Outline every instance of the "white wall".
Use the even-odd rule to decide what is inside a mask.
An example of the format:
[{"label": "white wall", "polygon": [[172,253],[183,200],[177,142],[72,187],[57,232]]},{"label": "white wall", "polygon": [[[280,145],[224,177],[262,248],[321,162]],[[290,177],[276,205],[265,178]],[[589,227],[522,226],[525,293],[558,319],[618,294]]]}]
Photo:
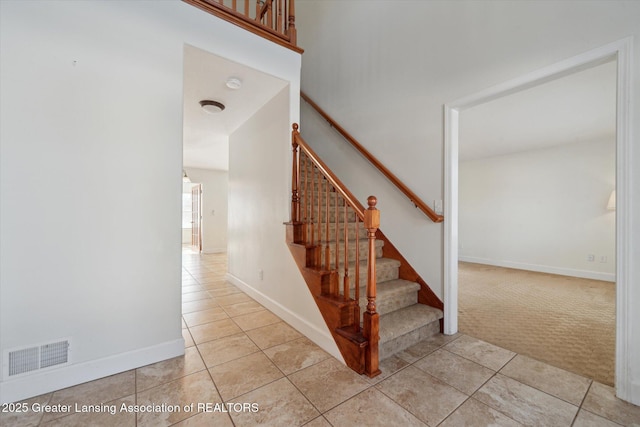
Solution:
[{"label": "white wall", "polygon": [[300,55],[271,43],[179,1],[146,2],[1,1],[0,21],[1,65],[0,146],[0,349],[5,364],[8,350],[70,337],[72,360],[67,367],[10,379],[3,373],[0,384],[0,401],[11,401],[65,387],[181,354],[184,350],[180,322],[180,212],[182,141],[183,49],[185,42],[292,82],[289,118],[297,119]]},{"label": "white wall", "polygon": [[228,275],[229,279],[327,351],[340,359],[340,354],[286,244],[284,223],[289,221],[291,160],[288,154],[291,150],[290,124],[281,113],[288,108],[290,88],[286,88],[230,136],[229,173]]},{"label": "white wall", "polygon": [[[606,209],[610,193],[615,187],[615,140],[562,145],[552,148],[468,161],[459,163],[459,260],[603,280],[615,281],[615,212]],[[587,261],[587,254],[595,255],[595,261]],[[601,262],[601,257],[606,257],[606,262]]]},{"label": "white wall", "polygon": [[[633,1],[602,1],[580,2],[579,8],[574,1],[537,2],[533,1],[417,1],[383,0],[372,3],[368,1],[302,0],[297,3],[296,18],[300,45],[305,49],[302,74],[303,90],[426,201],[443,198],[443,106],[447,104],[593,49],[624,38],[633,37],[632,87],[630,120],[635,143],[640,121],[640,3]],[[352,173],[336,167],[340,177],[349,175],[356,196],[362,199],[371,193],[379,195],[383,230],[439,295],[443,296],[443,230],[441,225],[429,224],[427,219],[415,218],[415,211],[372,176],[373,172],[351,156],[342,160],[348,152],[330,139],[316,142],[328,151],[325,157],[330,166],[353,163]],[[629,259],[640,259],[640,183],[637,177],[640,166],[640,150],[633,150],[629,162],[632,171],[629,227],[630,233]],[[640,329],[631,327],[626,350],[630,359],[627,399],[640,403]],[[303,110],[302,137],[323,133],[308,125],[311,121]],[[629,267],[629,284],[640,283],[640,263]],[[629,307],[640,305],[640,288],[636,286],[629,290]],[[631,324],[640,325],[640,310],[632,313]]]},{"label": "white wall", "polygon": [[193,182],[202,184],[202,229],[203,253],[213,253],[226,252],[227,244],[227,235],[228,171],[215,170],[195,168],[185,168],[187,174]]}]

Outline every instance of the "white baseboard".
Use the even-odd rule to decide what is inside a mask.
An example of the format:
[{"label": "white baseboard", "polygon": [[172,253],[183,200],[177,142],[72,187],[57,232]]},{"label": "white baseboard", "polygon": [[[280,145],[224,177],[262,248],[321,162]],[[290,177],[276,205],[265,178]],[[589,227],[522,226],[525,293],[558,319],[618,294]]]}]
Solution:
[{"label": "white baseboard", "polygon": [[344,360],[333,338],[328,330],[320,330],[317,326],[310,323],[306,320],[274,300],[253,288],[245,282],[229,273],[227,273],[225,279],[241,289],[251,297],[264,306],[308,338],[320,347],[325,351],[344,363]]},{"label": "white baseboard", "polygon": [[629,380],[627,380],[627,384],[623,387],[617,387],[616,392],[620,392],[619,388],[624,388],[627,393],[617,394],[617,397],[628,402],[640,407],[640,383]]},{"label": "white baseboard", "polygon": [[481,264],[531,271],[553,274],[589,279],[613,282],[616,282],[615,274],[574,269],[550,266],[507,261],[493,260],[476,257],[460,256],[457,258],[463,262],[467,262]]},{"label": "white baseboard", "polygon": [[181,338],[176,340],[99,359],[65,366],[58,369],[21,376],[17,378],[4,381],[0,383],[0,403],[7,403],[14,402],[112,375],[178,356],[184,355],[184,340]]}]

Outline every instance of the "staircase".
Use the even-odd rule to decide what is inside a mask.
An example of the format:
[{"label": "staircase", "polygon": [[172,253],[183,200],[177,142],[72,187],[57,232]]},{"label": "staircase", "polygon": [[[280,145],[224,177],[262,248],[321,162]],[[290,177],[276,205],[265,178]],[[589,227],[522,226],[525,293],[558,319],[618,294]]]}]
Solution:
[{"label": "staircase", "polygon": [[[423,304],[418,303],[418,292],[422,287],[415,281],[400,279],[400,267],[402,263],[395,259],[384,257],[384,240],[376,239],[376,300],[377,312],[380,316],[379,325],[379,359],[383,360],[432,335],[440,332],[440,320],[443,316],[442,310]],[[363,274],[359,276],[359,303],[361,318],[363,317],[367,303],[366,294],[366,278]],[[367,259],[362,254],[367,255],[366,229],[362,229],[359,252],[360,271],[366,271]],[[348,258],[349,276],[353,278],[355,274],[356,252],[354,248],[349,250]],[[343,283],[344,277],[344,262],[340,262],[338,270],[338,283]],[[329,247],[335,246],[336,237],[334,232],[330,232]],[[350,285],[350,296],[355,294],[356,280],[351,280]],[[343,247],[344,237],[341,232],[337,237],[338,247]],[[340,251],[340,259],[343,259],[344,251]],[[351,218],[350,227],[356,222]],[[335,211],[335,207],[330,207],[331,211]]]},{"label": "staircase", "polygon": [[379,362],[432,335],[439,333],[442,327],[442,304],[425,283],[378,228],[379,220],[375,197],[369,197],[367,210],[362,206],[308,146],[301,137],[294,124],[293,139],[294,155],[292,201],[292,221],[287,224],[287,240],[292,253],[347,364],[357,372],[373,376],[379,374]]},{"label": "staircase", "polygon": [[[379,229],[379,213],[376,207],[377,199],[371,195],[366,210],[309,147],[299,134],[297,124],[293,124],[292,137],[293,155],[291,220],[286,225],[286,238],[291,252],[347,365],[359,373],[364,373],[372,377],[380,374],[378,362],[442,330],[443,304],[428,286]],[[182,0],[187,3],[298,53],[304,52],[296,43],[295,0],[236,1],[228,2],[220,0]],[[442,222],[443,218],[434,212],[338,124],[306,96],[301,96],[308,102],[367,159],[407,196],[411,202],[435,222]]]}]

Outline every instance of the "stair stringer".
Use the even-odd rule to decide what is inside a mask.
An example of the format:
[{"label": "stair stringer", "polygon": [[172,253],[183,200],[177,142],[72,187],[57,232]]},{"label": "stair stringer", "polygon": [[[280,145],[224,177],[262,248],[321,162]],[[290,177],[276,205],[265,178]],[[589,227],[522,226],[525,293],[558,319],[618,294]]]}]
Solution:
[{"label": "stair stringer", "polygon": [[320,258],[319,254],[320,248],[316,246],[310,246],[295,241],[297,237],[301,235],[300,230],[301,224],[286,223],[286,229],[287,243],[291,253],[322,315],[347,366],[360,374],[365,373],[365,350],[368,344],[361,332],[352,330],[349,325],[353,324],[353,316],[357,309],[355,300],[332,296],[333,290],[338,288],[338,275],[336,271],[330,271],[317,267]]}]

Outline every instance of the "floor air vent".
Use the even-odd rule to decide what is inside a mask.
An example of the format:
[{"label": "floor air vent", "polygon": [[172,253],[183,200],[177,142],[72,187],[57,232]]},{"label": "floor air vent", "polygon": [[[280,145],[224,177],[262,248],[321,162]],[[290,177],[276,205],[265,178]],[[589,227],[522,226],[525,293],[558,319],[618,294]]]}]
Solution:
[{"label": "floor air vent", "polygon": [[8,355],[6,359],[8,363],[6,372],[9,377],[65,364],[69,362],[69,340],[66,340],[58,342],[45,344],[33,347],[8,351]]}]

